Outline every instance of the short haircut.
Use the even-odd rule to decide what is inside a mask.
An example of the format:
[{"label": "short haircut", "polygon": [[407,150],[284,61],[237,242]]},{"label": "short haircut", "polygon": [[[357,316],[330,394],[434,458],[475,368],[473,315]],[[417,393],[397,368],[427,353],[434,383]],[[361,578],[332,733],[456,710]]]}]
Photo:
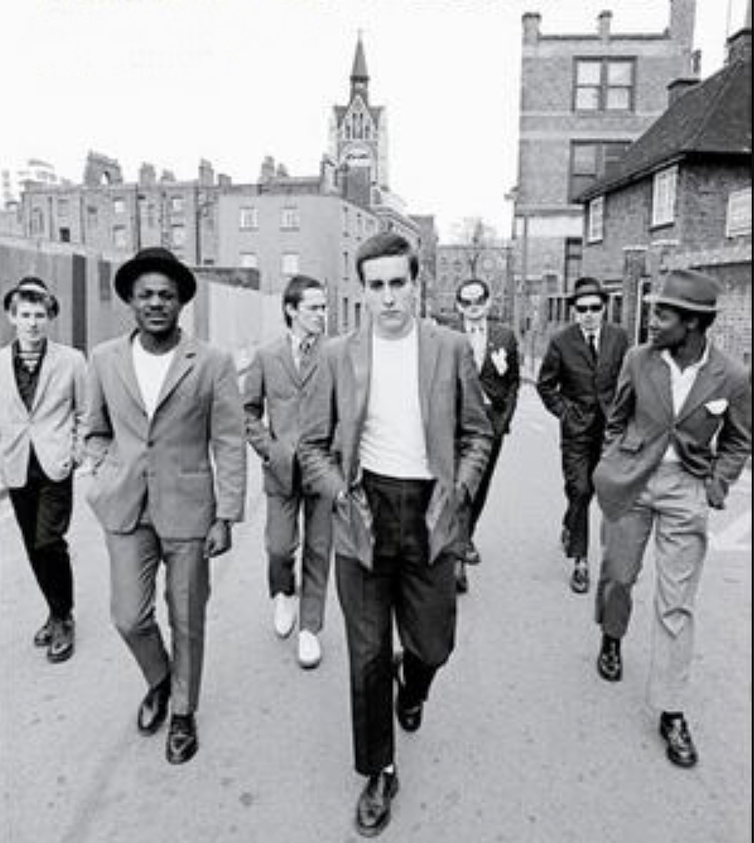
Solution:
[{"label": "short haircut", "polygon": [[476,278],[471,278],[463,281],[456,290],[456,301],[460,302],[464,290],[471,285],[478,285],[482,287],[485,300],[489,299],[491,294],[490,286],[485,280]]},{"label": "short haircut", "polygon": [[419,270],[419,261],[415,250],[406,238],[394,232],[383,232],[373,236],[362,243],[356,254],[356,270],[360,282],[364,284],[363,264],[367,261],[384,257],[397,256],[407,256],[409,263],[410,276],[413,281],[417,278]]},{"label": "short haircut", "polygon": [[318,280],[305,275],[295,275],[290,278],[283,292],[282,303],[282,309],[285,322],[289,328],[292,322],[290,315],[287,313],[287,305],[297,309],[303,297],[304,293],[307,289],[316,289],[324,291],[324,284]]}]

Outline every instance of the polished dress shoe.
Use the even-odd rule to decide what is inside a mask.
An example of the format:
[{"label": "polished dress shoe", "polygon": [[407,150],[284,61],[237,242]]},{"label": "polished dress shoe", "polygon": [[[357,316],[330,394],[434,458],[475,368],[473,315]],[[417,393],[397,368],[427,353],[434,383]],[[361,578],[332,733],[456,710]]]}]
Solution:
[{"label": "polished dress shoe", "polygon": [[171,692],[171,684],[169,673],[160,683],[150,688],[139,707],[137,715],[137,726],[140,733],[144,735],[152,735],[157,731],[166,719],[168,711],[168,704]]},{"label": "polished dress shoe", "polygon": [[74,652],[75,636],[75,624],[72,615],[70,615],[64,619],[52,618],[50,626],[50,639],[47,652],[47,659],[51,662],[55,663],[62,662],[70,658]]},{"label": "polished dress shoe", "polygon": [[396,772],[384,770],[379,773],[369,777],[366,785],[359,798],[357,805],[355,823],[358,833],[366,837],[373,837],[378,835],[383,831],[390,821],[392,800],[398,792],[399,784]]},{"label": "polished dress shoe", "polygon": [[198,740],[195,719],[193,714],[179,715],[174,713],[171,718],[166,747],[166,758],[172,764],[181,764],[186,762],[194,756],[198,749]]},{"label": "polished dress shoe", "polygon": [[406,689],[405,684],[402,678],[402,663],[403,661],[402,652],[395,655],[393,662],[393,675],[397,685],[397,692],[395,705],[397,718],[399,723],[404,730],[408,732],[416,732],[420,727],[422,722],[423,708],[423,703],[408,705],[406,703]]},{"label": "polished dress shoe", "polygon": [[473,542],[471,542],[466,549],[464,559],[464,564],[472,566],[481,564],[481,557]]},{"label": "polished dress shoe", "polygon": [[39,647],[48,647],[51,641],[52,635],[52,616],[49,616],[43,625],[35,634],[33,640],[34,646]]},{"label": "polished dress shoe", "polygon": [[455,571],[456,593],[463,594],[467,593],[469,588],[468,581],[465,569],[465,561],[458,559],[455,564]]},{"label": "polished dress shoe", "polygon": [[589,572],[587,558],[580,557],[575,559],[574,568],[571,576],[570,587],[573,592],[579,594],[587,593],[589,589]]},{"label": "polished dress shoe", "polygon": [[664,712],[661,716],[659,730],[662,737],[667,743],[667,756],[670,761],[680,767],[687,768],[695,766],[698,761],[698,753],[691,737],[685,717],[681,714],[670,715]]},{"label": "polished dress shoe", "polygon": [[597,666],[600,676],[607,681],[614,682],[620,681],[622,677],[622,660],[620,648],[621,644],[620,640],[607,635],[603,635],[602,644],[600,652],[597,661]]}]

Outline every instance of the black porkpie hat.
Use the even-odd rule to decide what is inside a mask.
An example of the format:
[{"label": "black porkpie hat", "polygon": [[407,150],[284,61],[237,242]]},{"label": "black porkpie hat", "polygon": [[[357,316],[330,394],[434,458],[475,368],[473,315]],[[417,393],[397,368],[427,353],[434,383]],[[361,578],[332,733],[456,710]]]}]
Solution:
[{"label": "black porkpie hat", "polygon": [[196,292],[196,279],[190,269],[184,264],[169,250],[161,247],[148,247],[139,251],[135,256],[120,267],[115,275],[114,284],[117,293],[122,300],[129,302],[134,281],[142,275],[149,272],[160,272],[175,281],[178,286],[179,299],[185,304],[193,298]]},{"label": "black porkpie hat", "polygon": [[595,278],[586,276],[577,279],[574,283],[574,287],[572,292],[567,299],[571,306],[580,298],[595,295],[599,296],[605,304],[609,299],[609,295],[604,289],[600,281]]},{"label": "black porkpie hat", "polygon": [[52,294],[44,281],[36,276],[26,276],[19,281],[16,286],[7,291],[3,298],[3,306],[6,313],[10,310],[14,298],[17,293],[24,292],[36,293],[46,300],[50,318],[55,318],[59,313],[59,303],[56,297]]}]

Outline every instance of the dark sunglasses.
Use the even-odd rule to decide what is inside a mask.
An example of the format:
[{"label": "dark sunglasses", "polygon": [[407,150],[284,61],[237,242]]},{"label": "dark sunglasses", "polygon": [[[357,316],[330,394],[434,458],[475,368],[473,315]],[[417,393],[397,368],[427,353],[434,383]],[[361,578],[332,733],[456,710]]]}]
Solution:
[{"label": "dark sunglasses", "polygon": [[462,306],[472,306],[486,302],[488,296],[484,295],[481,295],[473,298],[469,298],[461,295],[458,299],[459,304]]},{"label": "dark sunglasses", "polygon": [[596,313],[600,312],[604,309],[604,304],[582,305],[575,304],[575,310],[580,313],[585,313],[589,312]]}]

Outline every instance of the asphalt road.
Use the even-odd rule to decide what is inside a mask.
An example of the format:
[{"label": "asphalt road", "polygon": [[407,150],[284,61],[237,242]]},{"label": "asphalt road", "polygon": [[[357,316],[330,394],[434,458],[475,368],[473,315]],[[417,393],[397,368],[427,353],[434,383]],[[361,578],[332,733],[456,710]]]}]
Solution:
[{"label": "asphalt road", "polygon": [[[654,715],[644,704],[653,570],[650,558],[638,587],[633,626],[624,646],[624,681],[613,686],[601,681],[593,667],[600,635],[592,620],[592,595],[578,597],[567,590],[568,569],[557,545],[562,498],[555,424],[541,408],[531,387],[525,387],[513,434],[505,444],[479,535],[483,565],[470,571],[471,591],[460,600],[457,652],[436,681],[420,733],[398,737],[400,787],[391,824],[380,839],[388,843],[741,843],[751,838],[751,477],[748,472],[734,489],[727,510],[713,517],[713,540],[700,593],[694,703],[687,713],[702,757],[698,768],[682,771],[667,762]],[[51,666],[30,642],[45,614],[6,504],[0,504],[0,769],[2,796],[0,839],[5,843],[343,843],[359,840],[351,821],[362,780],[352,772],[345,648],[341,614],[331,590],[324,638],[325,658],[318,671],[303,672],[295,663],[295,639],[280,643],[272,631],[262,546],[263,507],[257,465],[252,466],[248,520],[237,529],[234,552],[214,562],[198,754],[189,764],[174,768],[164,760],[164,731],[145,739],[135,732],[135,710],[144,691],[140,675],[109,621],[107,560],[100,532],[82,499],[87,479],[78,481],[79,500],[71,534],[77,582],[78,651],[70,662]]]}]

